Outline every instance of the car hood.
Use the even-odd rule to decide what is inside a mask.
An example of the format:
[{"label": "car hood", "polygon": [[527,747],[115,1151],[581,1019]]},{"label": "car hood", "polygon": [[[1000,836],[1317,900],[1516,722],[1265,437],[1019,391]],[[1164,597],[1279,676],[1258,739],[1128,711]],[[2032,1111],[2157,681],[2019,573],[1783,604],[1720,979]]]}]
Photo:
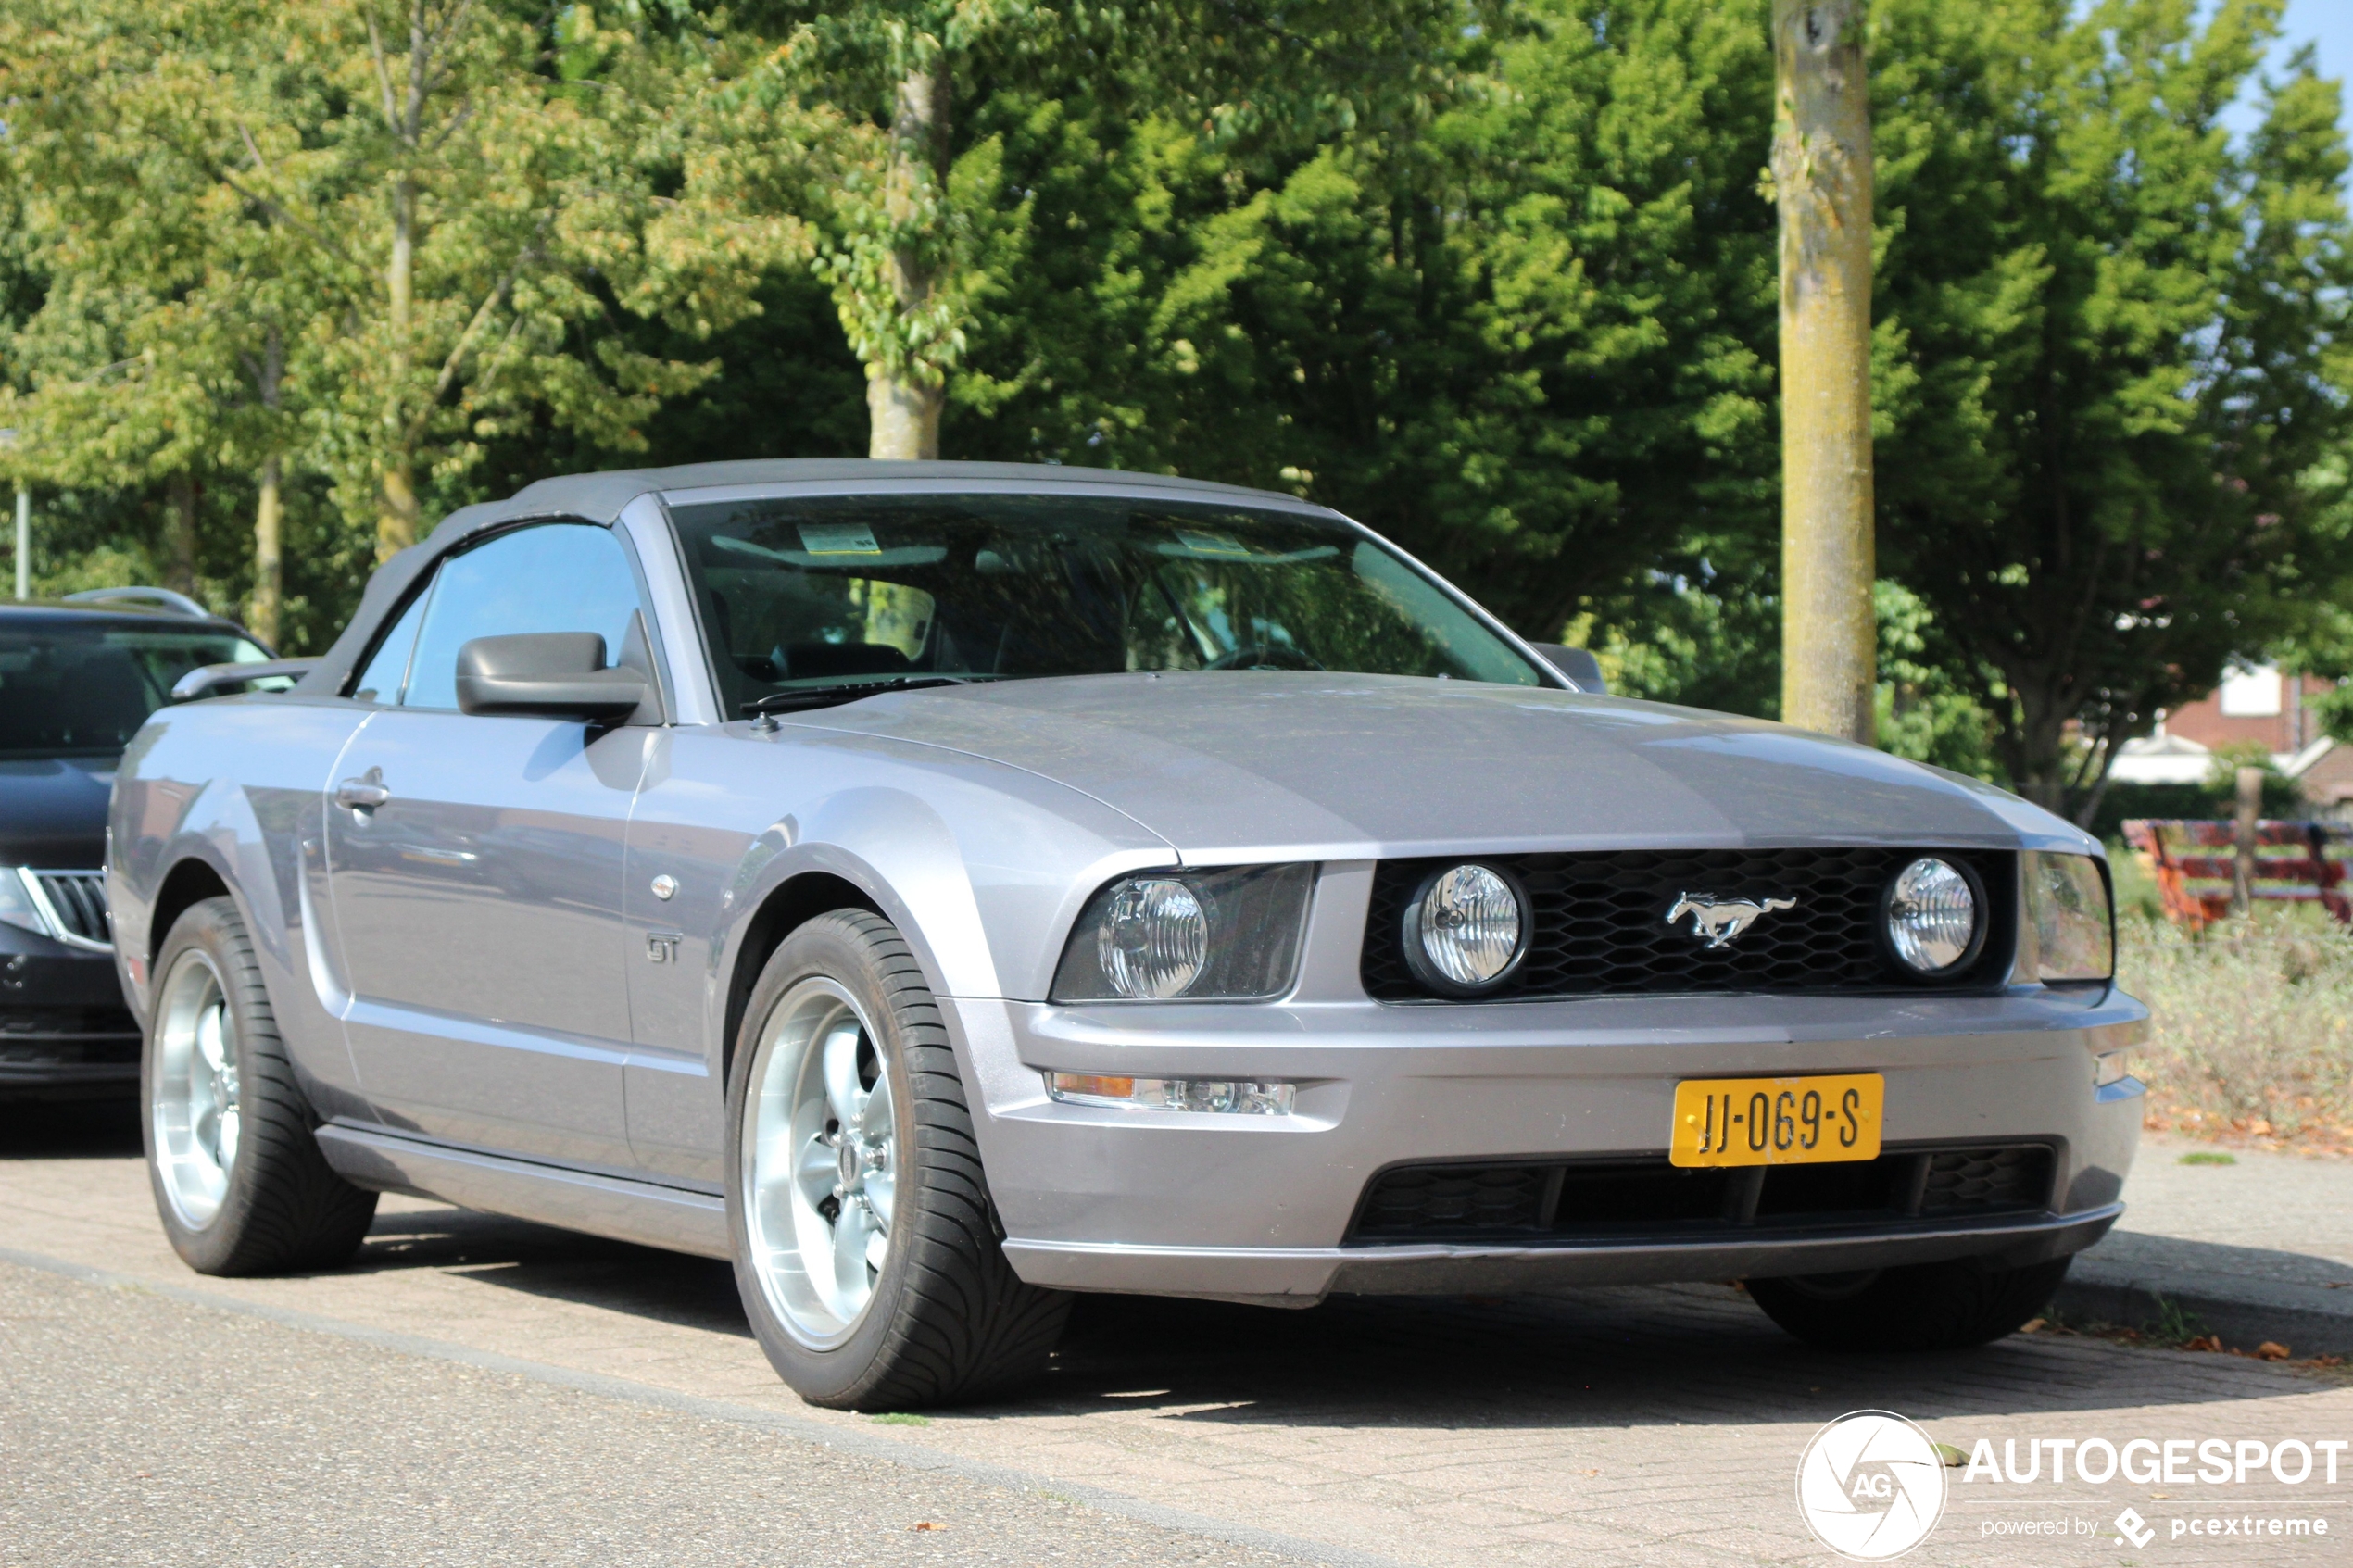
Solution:
[{"label": "car hood", "polygon": [[65,869],[94,869],[103,865],[109,797],[117,759],[110,757],[77,759],[0,759],[0,865],[24,865]]},{"label": "car hood", "polygon": [[1808,732],[1700,710],[1554,690],[1414,678],[1278,671],[1212,671],[1042,679],[895,694],[796,718],[792,723],[943,746],[1032,771],[1102,800],[1197,859],[1352,858],[1562,848],[1795,847],[1820,843],[2097,851],[2096,842],[2046,812],[1993,786]]}]

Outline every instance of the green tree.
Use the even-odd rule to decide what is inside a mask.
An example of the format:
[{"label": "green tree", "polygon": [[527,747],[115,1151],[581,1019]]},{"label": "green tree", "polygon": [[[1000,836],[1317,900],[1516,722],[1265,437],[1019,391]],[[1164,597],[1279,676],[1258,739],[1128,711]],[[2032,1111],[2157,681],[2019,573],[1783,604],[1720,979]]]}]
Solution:
[{"label": "green tree", "polygon": [[1159,469],[1288,489],[1340,506],[1432,560],[1526,631],[1548,637],[1639,567],[1768,528],[1772,507],[1769,341],[1774,305],[1770,216],[1754,188],[1770,122],[1770,69],[1761,9],[1672,0],[1613,6],[1554,0],[1466,34],[1451,8],[1390,13],[1384,29],[1251,42],[1261,71],[1286,58],[1292,86],[1283,112],[1253,115],[1240,93],[1205,108],[1187,97],[1143,114],[1117,80],[995,96],[973,117],[1000,144],[1004,187],[1021,193],[979,251],[995,307],[969,326],[967,354],[948,385],[948,416],[959,452]]},{"label": "green tree", "polygon": [[2118,745],[2210,684],[2228,659],[2295,630],[2344,567],[2347,443],[2353,435],[2348,238],[2337,86],[2316,76],[2309,52],[2263,90],[2263,124],[2242,149],[2219,123],[2277,30],[2278,0],[2227,0],[2204,20],[2176,0],[2107,0],[2077,16],[2066,0],[1885,0],[1876,48],[1883,264],[1880,276],[1881,506],[1889,568],[1927,604],[1957,672],[1991,671],[1996,753],[2014,788],[2089,821]]},{"label": "green tree", "polygon": [[258,194],[301,217],[330,307],[312,320],[319,448],[350,510],[373,509],[381,556],[413,540],[421,513],[420,470],[446,485],[480,460],[484,444],[544,408],[552,421],[612,449],[642,448],[641,425],[661,403],[704,381],[717,366],[645,356],[614,329],[620,309],[689,311],[705,333],[741,317],[761,272],[797,243],[792,226],[772,220],[729,225],[658,200],[653,176],[681,154],[672,115],[707,78],[697,51],[627,11],[606,20],[588,4],[555,11],[491,0],[339,0],[288,18],[287,47],[317,58],[342,108],[317,135],[328,165],[321,177],[285,187],[256,163]]},{"label": "green tree", "polygon": [[22,220],[20,234],[48,278],[41,307],[10,335],[16,399],[6,414],[19,439],[14,460],[25,476],[52,485],[160,486],[168,496],[160,565],[170,586],[196,593],[199,488],[211,470],[222,433],[225,326],[214,278],[208,182],[191,177],[156,130],[178,109],[202,101],[205,73],[174,46],[189,15],[165,6],[132,27],[102,6],[86,10],[29,6],[0,16],[0,93],[13,105],[6,152]]}]

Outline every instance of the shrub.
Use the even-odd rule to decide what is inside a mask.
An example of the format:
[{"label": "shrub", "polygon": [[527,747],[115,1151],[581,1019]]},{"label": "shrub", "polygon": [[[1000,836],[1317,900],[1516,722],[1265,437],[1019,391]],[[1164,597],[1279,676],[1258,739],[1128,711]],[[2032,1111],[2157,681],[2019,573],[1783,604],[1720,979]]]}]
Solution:
[{"label": "shrub", "polygon": [[2238,1134],[2321,1148],[2353,1144],[2353,936],[2315,909],[2259,909],[2254,918],[2221,921],[2197,936],[2173,925],[2124,913],[2120,922],[2119,975],[2124,987],[2148,1003],[2155,1016],[2151,1042],[2134,1056],[2134,1072],[2150,1085],[2149,1125],[2207,1135]]}]

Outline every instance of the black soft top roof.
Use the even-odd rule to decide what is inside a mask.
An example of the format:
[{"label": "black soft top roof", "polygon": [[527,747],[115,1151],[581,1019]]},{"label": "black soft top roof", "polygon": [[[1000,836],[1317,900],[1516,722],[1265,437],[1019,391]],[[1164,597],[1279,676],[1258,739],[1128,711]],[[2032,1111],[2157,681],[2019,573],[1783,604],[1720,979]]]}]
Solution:
[{"label": "black soft top roof", "polygon": [[337,696],[385,616],[431,564],[470,537],[513,522],[542,518],[568,518],[610,525],[641,495],[766,485],[960,481],[1023,483],[1066,491],[1097,485],[1166,490],[1172,494],[1298,508],[1296,497],[1238,486],[1139,472],[1033,464],[825,458],[822,459],[749,459],[557,477],[534,483],[508,500],[470,505],[448,515],[427,538],[387,559],[371,578],[358,611],[321,662],[295,688],[307,695]]}]

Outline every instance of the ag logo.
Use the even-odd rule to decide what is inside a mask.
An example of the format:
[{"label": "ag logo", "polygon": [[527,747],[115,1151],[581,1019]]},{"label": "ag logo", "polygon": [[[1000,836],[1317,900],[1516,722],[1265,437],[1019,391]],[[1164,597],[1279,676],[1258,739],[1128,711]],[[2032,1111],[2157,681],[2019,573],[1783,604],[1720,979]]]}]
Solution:
[{"label": "ag logo", "polygon": [[1838,1555],[1863,1562],[1887,1561],[1906,1553],[1926,1537],[1940,1517],[1947,1498],[1944,1466],[1931,1439],[1919,1426],[1888,1411],[1866,1411],[1843,1415],[1821,1428],[1809,1442],[1798,1467],[1796,1492],[1799,1510],[1816,1537]]}]

